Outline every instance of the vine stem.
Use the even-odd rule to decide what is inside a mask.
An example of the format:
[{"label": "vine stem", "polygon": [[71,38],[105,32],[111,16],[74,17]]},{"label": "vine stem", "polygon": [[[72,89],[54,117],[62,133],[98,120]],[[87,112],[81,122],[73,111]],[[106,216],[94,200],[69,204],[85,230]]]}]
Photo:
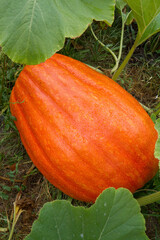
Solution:
[{"label": "vine stem", "polygon": [[144,105],[145,104],[140,103],[143,108],[150,114],[153,113],[153,110]]},{"label": "vine stem", "polygon": [[122,21],[122,27],[121,34],[120,45],[118,57],[116,63],[114,67],[112,68],[111,73],[114,73],[118,68],[119,64],[122,54],[123,42],[124,34],[124,30],[125,24],[123,20]]},{"label": "vine stem", "polygon": [[110,52],[114,59],[117,64],[118,59],[116,55],[115,55],[113,51],[100,41],[95,34],[91,25],[90,24],[90,28],[93,35],[96,40],[97,42],[98,40],[98,43],[108,51]]},{"label": "vine stem", "polygon": [[125,22],[122,20],[122,28],[121,35],[120,44],[120,48],[118,58],[118,63],[120,61],[122,54],[123,43],[124,35]]},{"label": "vine stem", "polygon": [[140,206],[144,206],[155,202],[158,201],[160,201],[160,191],[157,192],[143,197],[141,197],[135,200],[139,201],[138,202]]},{"label": "vine stem", "polygon": [[160,103],[158,103],[158,106],[157,104],[156,109],[157,109],[154,114],[155,114],[157,117],[160,112]]},{"label": "vine stem", "polygon": [[132,47],[124,60],[118,69],[114,74],[112,78],[113,80],[117,80],[118,77],[128,62],[132,55],[138,45],[138,43],[140,39],[140,38],[139,34],[138,34],[134,43]]}]

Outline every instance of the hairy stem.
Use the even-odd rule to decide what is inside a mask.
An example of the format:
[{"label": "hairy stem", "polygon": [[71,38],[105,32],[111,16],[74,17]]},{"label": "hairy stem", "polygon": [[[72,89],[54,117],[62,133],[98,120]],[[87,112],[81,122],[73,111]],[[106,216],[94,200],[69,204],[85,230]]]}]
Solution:
[{"label": "hairy stem", "polygon": [[158,201],[160,201],[160,191],[157,192],[143,197],[141,197],[135,200],[139,201],[138,202],[140,206],[144,206],[155,202]]},{"label": "hairy stem", "polygon": [[120,43],[119,54],[115,65],[111,71],[111,73],[114,73],[118,68],[119,64],[122,54],[123,43],[124,33],[124,29],[125,25],[124,21],[122,21],[122,25],[121,36]]},{"label": "hairy stem", "polygon": [[140,103],[143,108],[150,114],[154,112],[153,111],[151,108],[149,108],[143,104],[141,103]]},{"label": "hairy stem", "polygon": [[110,52],[113,57],[116,63],[118,59],[117,57],[111,49],[109,48],[98,39],[93,30],[91,25],[90,24],[90,28],[93,35],[96,40],[96,42],[97,40],[99,44],[103,47],[105,47],[103,48]]},{"label": "hairy stem", "polygon": [[140,38],[138,34],[136,38],[136,39],[132,47],[124,60],[118,69],[114,74],[112,78],[114,80],[116,80],[126,65],[131,57],[137,46]]},{"label": "hairy stem", "polygon": [[160,103],[158,103],[158,105],[156,107],[157,110],[153,113],[157,116],[160,114]]}]

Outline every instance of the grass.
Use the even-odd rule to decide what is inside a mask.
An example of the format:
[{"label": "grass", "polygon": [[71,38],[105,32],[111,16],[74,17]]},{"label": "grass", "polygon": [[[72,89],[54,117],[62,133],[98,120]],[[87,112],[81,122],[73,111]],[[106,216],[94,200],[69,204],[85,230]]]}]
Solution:
[{"label": "grass", "polygon": [[[18,132],[14,124],[14,119],[11,115],[9,108],[9,99],[11,91],[18,76],[23,66],[13,63],[1,50],[0,57],[0,145],[0,229],[0,239],[8,239],[12,224],[14,207],[13,204],[15,201],[25,210],[21,215],[15,227],[12,239],[21,240],[29,233],[33,222],[37,217],[38,212],[45,202],[55,199],[66,199],[76,205],[87,205],[84,203],[73,199],[64,194],[49,183],[39,172],[33,165],[22,145]],[[153,112],[155,111],[160,99],[160,57],[156,51],[149,51],[151,42],[148,42],[138,48],[127,66],[117,81],[121,85],[139,101]],[[114,64],[112,57],[94,38],[89,29],[79,38],[74,40],[67,39],[64,47],[60,52],[98,68],[106,74],[110,76],[110,70]],[[141,208],[146,219],[147,233],[150,238],[156,240],[160,239],[160,203],[155,203]],[[120,39],[120,26],[118,23],[113,26],[112,30],[105,25],[101,26],[100,24],[95,22],[93,25],[93,29],[98,39],[112,48],[118,55],[118,49],[119,45],[117,40]],[[139,196],[155,191],[160,190],[160,180],[158,174],[142,189],[134,195]],[[125,37],[123,46],[124,50],[123,57],[131,46],[136,34],[136,30],[134,25],[125,29],[129,37]],[[152,45],[152,50],[155,48]]]}]

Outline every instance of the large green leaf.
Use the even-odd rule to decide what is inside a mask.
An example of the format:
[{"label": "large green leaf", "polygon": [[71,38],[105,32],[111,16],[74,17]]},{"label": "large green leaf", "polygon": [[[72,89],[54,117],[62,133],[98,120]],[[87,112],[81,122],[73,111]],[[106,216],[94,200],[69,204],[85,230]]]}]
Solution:
[{"label": "large green leaf", "polygon": [[145,233],[145,229],[144,218],[140,212],[140,208],[138,203],[133,197],[129,190],[121,188],[117,190],[113,188],[109,188],[104,191],[98,198],[95,204],[89,208],[79,207],[75,207],[71,205],[68,201],[62,200],[57,200],[53,202],[47,203],[43,207],[40,212],[38,220],[34,222],[31,233],[24,240],[43,240],[41,239],[52,240],[50,239],[58,240],[62,239],[63,240],[108,240],[146,240],[148,239]]},{"label": "large green leaf", "polygon": [[139,39],[138,45],[145,41],[147,39],[154,34],[159,31],[160,31],[160,0],[125,0],[128,4],[132,10],[132,15],[135,19],[138,25],[138,29]]},{"label": "large green leaf", "polygon": [[37,64],[44,61],[57,51],[61,49],[64,45],[65,37],[75,38],[84,32],[87,27],[92,21],[93,19],[100,20],[105,20],[110,26],[114,19],[114,13],[115,1],[113,0],[62,0],[0,0],[0,43],[3,48],[3,50],[13,61],[25,64]]}]

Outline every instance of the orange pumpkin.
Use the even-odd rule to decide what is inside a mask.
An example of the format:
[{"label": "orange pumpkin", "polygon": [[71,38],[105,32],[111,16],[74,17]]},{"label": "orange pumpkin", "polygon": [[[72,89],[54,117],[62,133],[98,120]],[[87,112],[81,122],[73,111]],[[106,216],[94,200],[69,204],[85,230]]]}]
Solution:
[{"label": "orange pumpkin", "polygon": [[156,141],[158,136],[151,119],[135,98],[133,97],[113,80],[95,71],[81,62],[59,54],[55,54],[45,62],[38,65],[25,66],[17,80],[11,94],[10,105],[12,115],[16,117],[15,123],[19,131],[21,139],[32,161],[47,179],[58,188],[73,198],[81,200],[94,202],[98,195],[105,189],[109,187],[113,187],[117,188],[122,187],[127,188],[133,192],[141,187],[155,175],[158,169],[158,161],[154,156],[154,150]]}]

